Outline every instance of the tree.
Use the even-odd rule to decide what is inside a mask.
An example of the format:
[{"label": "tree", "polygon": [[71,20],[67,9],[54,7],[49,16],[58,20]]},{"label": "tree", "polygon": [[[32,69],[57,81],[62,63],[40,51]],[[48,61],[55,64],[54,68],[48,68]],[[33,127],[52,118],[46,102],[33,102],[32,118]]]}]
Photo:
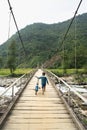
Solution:
[{"label": "tree", "polygon": [[7,65],[10,70],[11,74],[13,74],[13,73],[16,68],[16,45],[15,41],[12,41],[9,47],[8,54],[8,58]]},{"label": "tree", "polygon": [[0,57],[0,68],[2,68],[2,65],[3,61],[1,55]]}]

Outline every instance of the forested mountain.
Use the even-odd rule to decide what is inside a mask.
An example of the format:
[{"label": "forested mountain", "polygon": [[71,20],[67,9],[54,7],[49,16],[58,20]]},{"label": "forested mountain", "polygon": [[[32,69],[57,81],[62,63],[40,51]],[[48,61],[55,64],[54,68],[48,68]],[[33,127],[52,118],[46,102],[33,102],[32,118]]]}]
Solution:
[{"label": "forested mountain", "polygon": [[60,23],[52,24],[36,23],[29,25],[28,25],[24,28],[20,30],[20,32],[23,42],[26,52],[26,57],[25,55],[20,40],[18,36],[18,33],[14,34],[9,40],[0,46],[0,67],[7,67],[7,66],[9,47],[12,41],[14,40],[16,44],[16,66],[21,67],[35,67],[38,65],[43,65],[46,67],[62,67],[62,62],[66,68],[74,68],[75,66],[75,61],[76,59],[76,64],[78,68],[84,67],[87,66],[87,14],[85,13],[86,14],[79,15],[76,17],[69,31],[66,39],[63,44],[63,47],[61,44],[68,27],[71,21],[71,19],[68,20]]}]

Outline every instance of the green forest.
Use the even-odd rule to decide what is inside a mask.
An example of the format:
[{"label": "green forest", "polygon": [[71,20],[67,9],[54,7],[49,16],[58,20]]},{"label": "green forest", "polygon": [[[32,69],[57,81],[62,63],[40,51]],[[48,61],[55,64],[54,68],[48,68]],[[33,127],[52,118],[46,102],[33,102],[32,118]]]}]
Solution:
[{"label": "green forest", "polygon": [[[8,68],[11,60],[12,58],[15,59],[13,62],[15,64],[15,68],[24,68],[22,67],[33,68],[38,66],[42,66],[46,68],[71,68],[86,68],[87,66],[87,13],[84,14],[76,16],[65,40],[64,41],[63,45],[62,46],[62,41],[69,25],[72,19],[70,19],[66,21],[58,23],[52,24],[39,23],[35,23],[30,25],[28,25],[24,28],[20,30],[20,32],[23,42],[26,53],[24,51],[17,32],[8,40],[0,46],[0,68]],[[12,44],[14,47],[14,51],[12,53],[12,49],[13,47],[11,49]],[[15,44],[14,46],[13,43]]]}]

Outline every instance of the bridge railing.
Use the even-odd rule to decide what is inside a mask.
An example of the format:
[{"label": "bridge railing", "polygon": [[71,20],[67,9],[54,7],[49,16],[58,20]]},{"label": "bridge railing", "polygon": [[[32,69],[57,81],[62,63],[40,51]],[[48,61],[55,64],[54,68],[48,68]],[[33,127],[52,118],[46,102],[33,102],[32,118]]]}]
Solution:
[{"label": "bridge railing", "polygon": [[[73,118],[76,119],[77,119],[78,116],[79,121],[82,122],[83,125],[82,125],[76,121],[80,129],[83,130],[85,127],[87,130],[87,113],[84,111],[87,110],[87,98],[86,98],[80,94],[81,93],[77,91],[73,88],[71,88],[73,87],[64,81],[64,80],[53,73],[49,71],[46,70],[47,76],[48,74],[49,79],[51,79],[51,82],[55,88],[56,88],[59,93],[60,98],[64,99],[63,101],[65,102],[66,106],[69,111],[72,110],[73,112],[74,113],[70,112]],[[76,114],[77,116],[76,118],[75,116]],[[74,114],[75,112],[75,115]]]},{"label": "bridge railing", "polygon": [[[61,86],[62,87],[66,89],[64,93],[61,93],[66,95],[67,93],[68,99],[69,104],[71,99],[70,97],[72,96],[74,97],[73,98],[77,96],[80,100],[81,101],[86,104],[87,104],[87,99],[78,92],[73,88],[72,87],[72,86],[67,83],[61,78],[57,76],[53,73],[49,71],[46,72],[49,74],[50,78],[54,80],[55,83],[56,81],[56,85],[58,82],[58,89],[61,90]],[[74,94],[75,95],[73,95],[73,94]]]},{"label": "bridge railing", "polygon": [[30,71],[27,73],[23,75],[14,82],[7,88],[6,89],[0,96],[0,106],[7,102],[10,102],[15,96],[19,94],[20,91],[24,88],[31,78],[35,72],[37,70],[33,70],[33,71],[30,72]]}]

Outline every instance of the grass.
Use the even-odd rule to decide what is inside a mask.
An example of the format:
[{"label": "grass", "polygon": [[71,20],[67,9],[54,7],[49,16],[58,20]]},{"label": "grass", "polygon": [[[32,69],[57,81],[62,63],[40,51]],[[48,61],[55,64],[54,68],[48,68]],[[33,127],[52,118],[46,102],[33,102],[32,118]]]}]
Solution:
[{"label": "grass", "polygon": [[51,71],[57,74],[57,73],[61,75],[65,74],[69,75],[77,73],[85,73],[84,69],[77,69],[79,70],[71,69],[64,69],[66,70],[62,69],[48,69]]},{"label": "grass", "polygon": [[62,69],[49,69],[49,71],[51,71],[57,75],[61,77],[62,76],[66,75],[70,75],[74,73],[75,73],[75,69],[64,69],[66,70]]},{"label": "grass", "polygon": [[83,123],[87,126],[87,119],[83,119]]},{"label": "grass", "polygon": [[72,74],[76,82],[77,80],[78,84],[87,84],[87,71],[86,71],[83,69],[77,69],[79,70],[71,69],[64,69],[66,70],[60,69],[49,69],[49,71],[53,72],[55,74],[60,77],[65,76],[72,76]]},{"label": "grass", "polygon": [[6,76],[10,75],[10,70],[8,69],[0,69],[0,76]]},{"label": "grass", "polygon": [[[15,75],[19,75],[19,76],[24,74],[32,70],[31,68],[19,68],[21,69],[16,69],[14,72]],[[0,76],[7,76],[11,75],[10,70],[8,69],[0,69]]]},{"label": "grass", "polygon": [[15,69],[17,70],[13,73],[18,74],[24,74],[29,72],[33,69],[27,68],[22,68],[20,69]]}]

